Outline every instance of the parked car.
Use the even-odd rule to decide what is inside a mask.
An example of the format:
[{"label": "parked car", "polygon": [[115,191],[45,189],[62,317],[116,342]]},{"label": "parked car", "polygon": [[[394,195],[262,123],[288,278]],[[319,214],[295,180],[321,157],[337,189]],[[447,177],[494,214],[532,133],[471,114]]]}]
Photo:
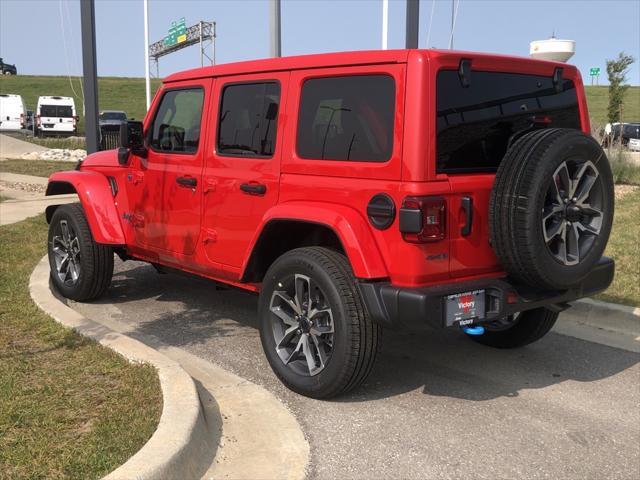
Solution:
[{"label": "parked car", "polygon": [[0,72],[4,75],[17,75],[17,69],[15,65],[4,63],[3,58],[0,58]]},{"label": "parked car", "polygon": [[421,332],[436,328],[459,329],[481,344],[502,348],[519,347],[543,338],[571,301],[603,291],[613,281],[614,261],[603,256],[614,214],[612,173],[602,149],[591,136],[582,81],[573,65],[513,57],[433,50],[402,50],[327,54],[244,62],[185,71],[166,78],[143,123],[130,121],[123,129],[123,148],[91,154],[74,170],[51,175],[46,195],[77,193],[81,203],[47,207],[49,259],[53,284],[65,297],[84,302],[102,296],[110,286],[115,252],[122,259],[146,260],[162,271],[176,270],[195,274],[259,294],[258,321],[265,356],[279,379],[295,392],[315,398],[335,397],[359,385],[369,374],[378,350],[382,326]]},{"label": "parked car", "polygon": [[74,99],[72,97],[52,96],[40,96],[37,103],[36,112],[37,133],[42,136],[49,135],[68,135],[77,133],[77,125],[78,117],[76,112]]},{"label": "parked car", "polygon": [[127,121],[127,116],[125,112],[121,111],[108,110],[100,112],[99,117],[99,127],[108,126],[117,126],[119,129],[119,126]]},{"label": "parked car", "polygon": [[31,110],[27,110],[26,113],[26,119],[24,128],[28,130],[33,131],[34,129],[34,112]]},{"label": "parked car", "polygon": [[625,123],[622,127],[618,134],[622,139],[623,145],[628,145],[631,139],[640,139],[640,122],[635,122],[631,123]]},{"label": "parked car", "polygon": [[607,147],[613,144],[620,143],[624,146],[628,145],[630,139],[640,139],[640,122],[633,122],[631,123],[619,123],[607,124],[605,127],[605,135],[603,138],[603,145]]},{"label": "parked car", "polygon": [[0,131],[13,131],[22,129],[25,125],[26,109],[21,95],[11,94],[0,94]]}]

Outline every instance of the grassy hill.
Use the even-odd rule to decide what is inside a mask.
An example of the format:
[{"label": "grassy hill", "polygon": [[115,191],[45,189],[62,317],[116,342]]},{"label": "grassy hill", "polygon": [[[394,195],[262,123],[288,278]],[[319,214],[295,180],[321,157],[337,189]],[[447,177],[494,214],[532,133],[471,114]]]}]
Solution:
[{"label": "grassy hill", "polygon": [[[608,86],[585,86],[587,97],[589,111],[592,125],[603,125],[607,123],[608,91]],[[623,107],[623,122],[640,122],[640,87],[635,86],[628,89],[625,97],[625,101]]]},{"label": "grassy hill", "polygon": [[[72,88],[68,77],[50,76],[0,76],[0,93],[21,94],[28,109],[35,110],[38,97],[42,95],[53,95],[75,97],[76,110],[80,117],[79,130],[84,132],[84,119],[82,114],[81,85],[81,79],[77,77],[71,77]],[[98,97],[100,110],[121,110],[126,112],[130,118],[143,119],[146,112],[145,99],[145,81],[141,78],[103,77],[98,79]],[[151,80],[152,97],[160,84],[160,80]]]},{"label": "grassy hill", "polygon": [[[55,95],[76,97],[76,107],[80,116],[80,130],[83,130],[84,120],[82,116],[80,95],[81,95],[80,85],[81,79],[77,77],[71,77],[76,96],[73,91],[68,77],[42,76],[21,76],[0,76],[0,93],[7,93],[20,94],[25,101],[28,109],[35,109],[38,96],[43,95]],[[145,94],[144,79],[140,78],[104,77],[98,79],[99,110],[122,110],[135,119],[143,119],[145,112]],[[607,116],[608,87],[604,86],[585,86],[591,119],[594,125],[605,125]],[[624,121],[640,121],[640,87],[631,87],[627,92],[623,113]],[[160,84],[160,80],[152,80],[152,95]]]}]

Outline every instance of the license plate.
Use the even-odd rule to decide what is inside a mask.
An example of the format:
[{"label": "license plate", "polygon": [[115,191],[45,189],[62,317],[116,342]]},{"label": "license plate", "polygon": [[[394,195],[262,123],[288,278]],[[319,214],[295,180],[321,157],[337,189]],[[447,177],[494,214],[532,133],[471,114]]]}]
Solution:
[{"label": "license plate", "polygon": [[445,300],[446,323],[448,327],[457,323],[460,325],[472,324],[475,319],[483,319],[485,315],[485,290],[476,290],[456,294],[448,295]]}]

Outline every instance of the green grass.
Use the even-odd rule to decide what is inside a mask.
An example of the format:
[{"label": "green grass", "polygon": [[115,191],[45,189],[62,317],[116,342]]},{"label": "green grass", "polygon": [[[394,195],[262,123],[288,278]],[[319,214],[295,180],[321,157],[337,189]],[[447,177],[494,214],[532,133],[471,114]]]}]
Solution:
[{"label": "green grass", "polygon": [[47,148],[66,149],[86,149],[86,143],[84,138],[74,137],[51,137],[45,138],[22,136],[18,136],[19,140],[27,141]]},{"label": "green grass", "polygon": [[32,270],[45,251],[47,239],[46,225],[42,215],[13,225],[0,227],[0,318],[0,478],[70,478],[87,479],[100,478],[122,464],[144,445],[156,428],[162,408],[161,392],[156,372],[151,366],[134,365],[114,352],[61,326],[46,315],[30,300],[27,282]]},{"label": "green grass", "polygon": [[[607,122],[608,94],[608,86],[585,86],[588,106],[592,127],[603,127]],[[628,89],[625,97],[625,101],[623,105],[623,122],[640,122],[640,87],[634,86]]]},{"label": "green grass", "polygon": [[48,178],[53,172],[73,170],[77,164],[73,162],[33,160],[10,159],[0,162],[0,172],[4,172],[11,173],[29,175]]},{"label": "green grass", "polygon": [[616,204],[613,228],[605,254],[615,259],[616,263],[616,271],[614,280],[610,288],[596,297],[606,301],[636,306],[640,306],[640,249],[638,245],[638,239],[640,239],[640,188],[623,196]]},{"label": "green grass", "polygon": [[[75,97],[76,112],[80,117],[78,127],[80,132],[84,132],[84,118],[82,114],[82,108],[81,77],[71,77],[72,89],[68,77],[52,76],[37,76],[20,75],[16,76],[0,76],[0,93],[21,94],[28,109],[35,111],[38,97],[42,95],[53,95]],[[142,120],[146,112],[145,97],[145,83],[143,78],[107,77],[98,78],[98,92],[99,110],[121,110],[126,112],[129,117],[138,120]],[[154,79],[151,84],[152,96],[161,83],[158,79]]]},{"label": "green grass", "polygon": [[616,149],[612,149],[608,154],[609,159],[613,175],[614,183],[617,184],[640,185],[640,165],[632,162],[626,157],[624,153]]}]

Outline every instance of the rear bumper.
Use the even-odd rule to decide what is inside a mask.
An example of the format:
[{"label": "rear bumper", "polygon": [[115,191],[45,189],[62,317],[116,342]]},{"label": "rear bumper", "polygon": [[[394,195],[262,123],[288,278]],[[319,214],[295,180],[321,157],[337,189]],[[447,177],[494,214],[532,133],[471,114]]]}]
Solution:
[{"label": "rear bumper", "polygon": [[359,282],[358,287],[373,321],[384,326],[414,331],[455,326],[447,323],[444,309],[446,296],[463,292],[485,289],[486,295],[486,308],[484,321],[490,321],[522,311],[543,307],[558,311],[568,308],[568,302],[592,295],[604,290],[610,285],[614,277],[615,267],[614,260],[603,256],[588,276],[579,284],[567,290],[561,291],[544,291],[525,286],[516,285],[507,278],[483,279],[437,286],[416,288],[398,287],[386,282]]}]

